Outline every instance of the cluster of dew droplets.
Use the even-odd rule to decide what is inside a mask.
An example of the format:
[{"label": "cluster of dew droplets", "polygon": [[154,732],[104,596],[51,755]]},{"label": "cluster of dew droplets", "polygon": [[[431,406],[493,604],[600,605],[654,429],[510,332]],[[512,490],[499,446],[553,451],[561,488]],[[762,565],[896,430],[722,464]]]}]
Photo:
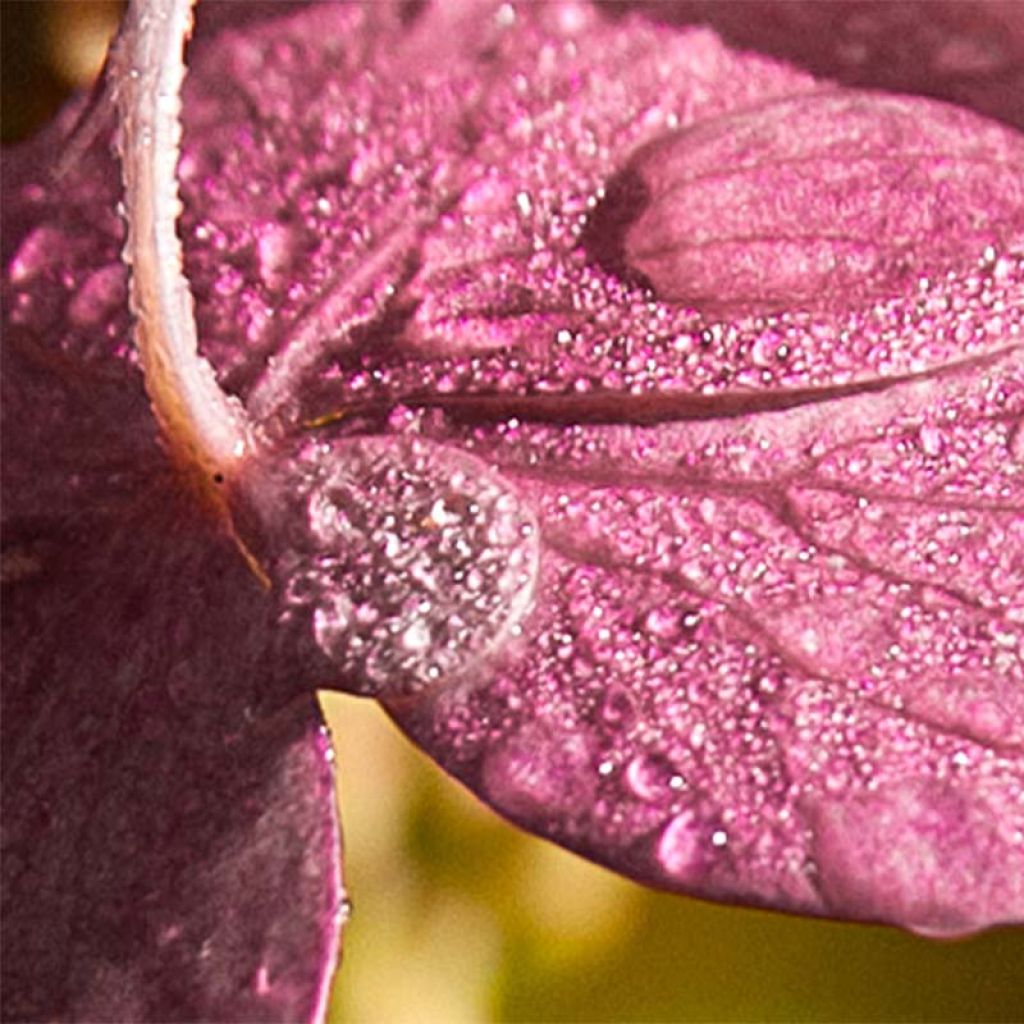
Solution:
[{"label": "cluster of dew droplets", "polygon": [[292,554],[286,564],[285,598],[289,614],[308,610],[317,646],[341,669],[340,685],[357,692],[387,697],[415,694],[437,685],[480,680],[484,665],[517,636],[533,602],[537,576],[539,539],[533,517],[506,479],[473,456],[417,437],[361,437],[315,448],[305,460],[316,467],[306,490],[307,550]]}]

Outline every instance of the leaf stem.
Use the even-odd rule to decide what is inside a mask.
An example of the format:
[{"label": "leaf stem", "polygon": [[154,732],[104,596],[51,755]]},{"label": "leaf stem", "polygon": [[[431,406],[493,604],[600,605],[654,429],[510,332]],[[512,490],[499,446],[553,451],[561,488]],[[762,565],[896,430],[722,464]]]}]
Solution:
[{"label": "leaf stem", "polygon": [[178,464],[189,470],[198,470],[207,495],[215,494],[219,485],[232,479],[252,445],[252,428],[240,402],[221,391],[212,367],[199,353],[193,298],[183,271],[183,250],[175,225],[181,210],[176,174],[181,138],[181,89],[185,74],[184,48],[192,28],[194,0],[131,0],[120,34],[110,57],[115,99],[119,115],[119,147],[123,177],[127,239],[123,254],[132,271],[130,299],[146,390],[165,440]]}]

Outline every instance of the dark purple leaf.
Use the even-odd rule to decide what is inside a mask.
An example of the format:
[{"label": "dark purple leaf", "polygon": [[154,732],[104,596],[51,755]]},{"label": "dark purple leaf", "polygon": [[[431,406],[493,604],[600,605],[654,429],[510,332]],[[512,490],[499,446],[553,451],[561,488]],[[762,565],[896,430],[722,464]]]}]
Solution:
[{"label": "dark purple leaf", "polygon": [[[119,251],[118,170],[99,145],[84,151],[55,186],[46,169],[70,121],[5,167],[5,618],[5,900],[5,997],[13,1016],[288,1016],[306,1011],[322,984],[334,884],[324,751],[305,692],[324,681],[379,696],[416,741],[499,810],[530,829],[652,885],[724,900],[956,934],[1024,917],[1024,766],[1022,762],[1024,531],[1021,323],[1024,288],[1023,142],[1014,130],[933,101],[840,90],[762,56],[731,51],[714,35],[562,4],[521,8],[447,4],[435,8],[317,5],[198,39],[185,92],[182,233],[202,352],[244,408],[253,448],[225,479],[232,539],[170,469],[136,369]],[[1019,21],[1006,9],[1007,34],[971,34],[944,5],[937,24],[953,47],[931,68],[964,67],[964,42],[1013,48]],[[938,73],[924,84],[1015,121],[987,65],[958,92]],[[274,578],[273,593],[261,590],[232,538]],[[809,66],[839,77],[830,39]],[[860,84],[883,65],[869,46]],[[181,942],[174,972],[160,940]],[[46,879],[44,904],[23,873]]]},{"label": "dark purple leaf", "polygon": [[50,176],[69,126],[67,117],[41,139],[4,160],[5,265],[3,386],[3,1020],[322,1020],[344,911],[330,743],[306,680],[296,670],[305,642],[279,623],[266,594],[162,451],[130,344],[115,162],[99,147],[59,177]]},{"label": "dark purple leaf", "polygon": [[182,495],[157,448],[136,374],[41,346],[37,337],[13,327],[5,334],[3,698],[4,816],[3,1019],[156,1020],[311,1018],[327,996],[341,892],[329,744],[312,698],[297,687],[294,644],[281,635],[262,592],[232,549]]}]

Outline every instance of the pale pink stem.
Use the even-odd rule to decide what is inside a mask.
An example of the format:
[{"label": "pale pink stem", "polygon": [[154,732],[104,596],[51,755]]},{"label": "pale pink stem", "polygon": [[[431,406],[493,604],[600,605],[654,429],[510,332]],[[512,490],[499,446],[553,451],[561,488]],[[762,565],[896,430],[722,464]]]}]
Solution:
[{"label": "pale pink stem", "polygon": [[193,299],[183,271],[183,252],[175,225],[181,210],[176,174],[181,139],[180,94],[185,73],[184,46],[191,32],[193,0],[132,0],[110,60],[119,119],[119,142],[128,230],[123,256],[131,268],[131,308],[135,318],[135,338],[139,351],[147,390],[157,421],[174,456],[181,465],[200,470],[207,483],[230,480],[252,446],[251,426],[240,402],[221,391],[212,367],[199,353]]}]

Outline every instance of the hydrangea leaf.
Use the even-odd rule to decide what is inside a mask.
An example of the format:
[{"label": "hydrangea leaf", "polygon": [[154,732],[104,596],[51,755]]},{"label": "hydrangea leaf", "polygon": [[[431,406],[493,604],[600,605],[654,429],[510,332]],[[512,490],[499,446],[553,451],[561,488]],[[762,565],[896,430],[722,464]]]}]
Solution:
[{"label": "hydrangea leaf", "polygon": [[130,339],[126,268],[120,263],[119,170],[104,140],[69,165],[64,158],[78,110],[71,109],[33,144],[4,156],[3,554],[3,1019],[8,1020],[273,1020],[322,1019],[344,911],[331,749],[313,694],[294,666],[303,642],[279,628],[272,606],[231,543],[182,481],[159,442]]},{"label": "hydrangea leaf", "polygon": [[[927,99],[843,91],[755,55],[734,54],[708,31],[666,31],[636,15],[612,25],[586,7],[549,7],[464,19],[456,9],[424,14],[395,37],[357,11],[318,10],[209,52],[208,60],[237,69],[240,134],[205,132],[219,108],[197,93],[183,185],[196,243],[189,254],[211,356],[288,455],[291,538],[267,545],[286,603],[339,668],[339,686],[380,696],[414,739],[513,821],[646,882],[714,898],[956,934],[1020,916],[1020,641],[1021,503],[1019,486],[1021,137],[1012,129]],[[651,262],[683,244],[708,250],[685,265]],[[353,40],[325,54],[313,36]],[[304,145],[313,167],[294,167]]]},{"label": "hydrangea leaf", "polygon": [[[931,101],[836,91],[768,60],[731,53],[709,32],[665,32],[636,17],[611,26],[583,7],[551,7],[465,19],[457,8],[422,16],[387,47],[388,31],[355,11],[322,10],[238,39],[231,56],[247,128],[237,138],[196,128],[183,183],[197,236],[190,276],[204,292],[230,296],[200,307],[212,353],[257,416],[291,445],[294,538],[271,546],[291,615],[304,616],[348,688],[381,695],[417,740],[512,819],[648,882],[710,896],[955,933],[1019,914],[1012,808],[1019,792],[1017,661],[1020,513],[1016,482],[1021,138],[1009,129]],[[688,264],[651,262],[682,243],[708,253]],[[978,824],[944,836],[935,824],[952,815]],[[311,35],[353,40],[325,58]],[[315,169],[295,172],[293,154],[306,145]],[[874,847],[904,850],[888,870]],[[201,125],[222,108],[196,100]],[[305,112],[280,128],[277,109]],[[261,138],[258,160],[239,142]]]}]

